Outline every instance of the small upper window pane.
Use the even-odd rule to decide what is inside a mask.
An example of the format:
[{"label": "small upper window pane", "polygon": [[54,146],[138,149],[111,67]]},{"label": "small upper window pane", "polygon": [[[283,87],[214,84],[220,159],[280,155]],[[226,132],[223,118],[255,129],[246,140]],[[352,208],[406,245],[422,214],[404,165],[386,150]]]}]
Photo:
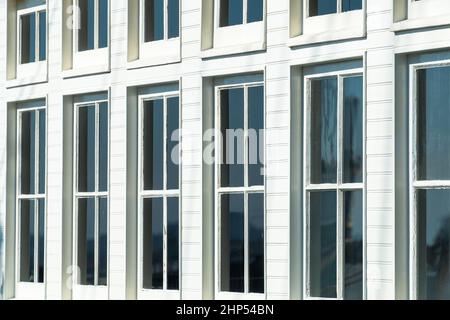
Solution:
[{"label": "small upper window pane", "polygon": [[179,37],[179,9],[180,11],[179,4],[179,0],[168,0],[168,38],[174,38]]},{"label": "small upper window pane", "polygon": [[263,20],[264,4],[263,0],[247,0],[247,22],[249,23],[254,22],[261,21]]},{"label": "small upper window pane", "polygon": [[243,24],[243,0],[220,0],[220,27],[223,27],[236,25]]},{"label": "small upper window pane", "polygon": [[309,0],[309,16],[317,16],[329,14],[337,13],[337,1],[335,0]]},{"label": "small upper window pane", "polygon": [[46,54],[47,50],[46,43],[46,36],[47,30],[46,32],[47,26],[46,15],[46,11],[43,11],[39,12],[39,60],[42,61],[46,60]]}]

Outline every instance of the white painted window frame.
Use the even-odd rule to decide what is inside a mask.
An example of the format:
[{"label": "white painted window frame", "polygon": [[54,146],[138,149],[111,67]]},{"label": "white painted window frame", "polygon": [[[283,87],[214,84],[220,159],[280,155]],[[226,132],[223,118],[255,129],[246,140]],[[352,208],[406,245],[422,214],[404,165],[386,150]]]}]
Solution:
[{"label": "white painted window frame", "polygon": [[[164,37],[162,40],[158,40],[147,42],[145,40],[145,29],[146,23],[145,16],[145,12],[144,8],[146,0],[139,0],[140,2],[139,12],[140,20],[144,23],[140,23],[139,27],[140,31],[140,39],[141,45],[148,43],[154,43],[164,41],[168,41],[179,38],[180,33],[180,29],[178,37],[169,38],[169,12],[168,14],[169,7],[168,0],[164,0]],[[180,3],[179,22],[182,22],[180,21],[181,13],[181,0]],[[181,25],[180,23],[179,26]]]},{"label": "white painted window frame", "polygon": [[[40,200],[44,200],[45,204],[45,217],[44,222],[46,231],[47,229],[47,153],[48,143],[46,143],[45,150],[46,154],[45,175],[45,194],[39,194],[39,141],[40,137],[39,132],[39,122],[40,118],[39,111],[47,109],[45,105],[28,108],[18,108],[17,113],[17,136],[16,153],[17,157],[16,170],[16,256],[16,298],[27,297],[38,297],[45,298],[45,290],[47,274],[47,260],[46,256],[47,248],[47,232],[45,232],[44,241],[44,283],[37,282],[38,268],[38,241],[39,235],[38,231],[39,224],[38,213],[38,206],[35,205],[35,228],[34,232],[35,240],[34,256],[35,264],[34,269],[35,279],[34,283],[20,282],[20,260],[21,239],[20,235],[21,217],[21,211],[20,204],[21,200],[34,200],[36,204]],[[21,195],[21,152],[22,134],[21,130],[22,116],[24,112],[36,112],[35,131],[36,136],[35,147],[35,195]],[[44,134],[47,141],[47,129]],[[47,128],[47,111],[46,113],[46,130]]]},{"label": "white painted window frame", "polygon": [[[72,260],[75,267],[72,286],[73,286],[73,295],[74,299],[108,299],[108,292],[110,284],[110,195],[110,179],[111,131],[110,102],[107,100],[96,100],[88,102],[74,103],[74,147],[73,188],[74,192],[73,199],[73,253]],[[94,281],[95,285],[82,285],[79,283],[78,264],[78,200],[85,198],[95,198],[95,244],[94,257],[95,255]],[[79,130],[79,108],[95,105],[95,122],[96,126],[95,149],[95,192],[78,192],[78,180],[79,140],[78,136]],[[107,286],[97,285],[98,281],[98,244],[99,198],[107,198],[107,204],[108,219],[107,228],[108,232],[107,241]],[[99,192],[99,159],[98,155],[99,147],[99,107],[101,103],[107,103],[108,107],[108,160],[107,191],[103,192]]]},{"label": "white painted window frame", "polygon": [[418,107],[418,94],[417,87],[418,71],[425,69],[437,68],[450,66],[450,60],[443,60],[425,63],[411,64],[409,68],[410,79],[409,88],[409,108],[410,112],[409,121],[409,146],[410,150],[409,165],[410,172],[409,185],[410,202],[409,204],[410,232],[409,236],[410,246],[410,299],[414,300],[418,300],[419,296],[419,288],[418,284],[419,280],[419,258],[417,249],[418,245],[418,230],[417,191],[426,189],[431,190],[447,189],[450,190],[450,181],[446,180],[426,180],[422,181],[418,179],[417,172],[417,160],[418,154],[417,143],[418,115],[417,111]]},{"label": "white painted window frame", "polygon": [[[249,163],[248,152],[248,89],[252,87],[263,87],[265,92],[265,85],[264,81],[258,81],[238,84],[216,86],[215,91],[215,105],[217,106],[215,116],[215,192],[215,217],[216,221],[215,244],[215,298],[221,300],[265,300],[267,293],[267,225],[266,184],[267,177],[265,174],[263,186],[248,186],[248,167]],[[245,267],[244,276],[244,293],[225,292],[221,291],[221,200],[221,196],[229,194],[244,194],[244,269]],[[244,146],[245,150],[244,155],[244,187],[221,187],[220,172],[222,161],[222,152],[217,152],[223,148],[223,144],[221,130],[221,115],[220,117],[221,103],[220,94],[222,90],[239,89],[244,88]],[[249,293],[249,274],[248,253],[249,249],[248,242],[248,194],[263,194],[264,198],[264,293]],[[264,128],[266,128],[266,100],[264,97]],[[264,140],[266,141],[266,130],[264,130]],[[264,155],[267,156],[265,145]]]},{"label": "white painted window frame", "polygon": [[[35,63],[44,62],[47,60],[39,61],[40,37],[40,12],[46,12],[47,17],[47,5],[43,5],[37,6],[20,10],[17,11],[17,28],[18,32],[17,53],[17,60],[19,65],[25,65]],[[22,26],[21,19],[22,17],[34,13],[35,15],[35,53],[36,61],[28,63],[22,63],[21,59],[22,49]]]},{"label": "white painted window frame", "polygon": [[[304,87],[305,96],[304,111],[305,116],[304,137],[304,148],[303,153],[304,165],[303,169],[304,175],[304,186],[303,195],[304,203],[303,207],[304,217],[304,224],[303,259],[304,267],[303,276],[305,280],[304,285],[303,293],[306,300],[344,300],[344,263],[345,259],[344,252],[344,200],[343,196],[345,192],[354,191],[362,191],[363,195],[363,220],[363,299],[367,299],[367,215],[366,204],[367,192],[366,187],[367,183],[366,172],[366,93],[365,84],[363,87],[363,183],[343,183],[343,170],[342,166],[343,158],[343,113],[344,109],[343,92],[344,87],[343,80],[350,77],[363,76],[363,84],[365,83],[365,74],[363,68],[356,68],[342,71],[334,72],[319,73],[305,76]],[[311,233],[310,226],[310,194],[314,192],[323,192],[328,191],[336,192],[337,198],[337,206],[336,210],[337,218],[337,237],[336,241],[337,251],[337,299],[333,299],[311,296],[311,286],[310,271],[311,267],[310,252],[310,237]],[[311,168],[311,110],[311,84],[313,80],[325,79],[329,77],[337,77],[338,83],[338,114],[337,151],[338,155],[337,166],[337,183],[333,184],[311,184]]]},{"label": "white painted window frame", "polygon": [[[182,262],[181,258],[182,242],[181,221],[182,213],[181,209],[182,205],[181,192],[181,165],[179,171],[179,189],[171,190],[167,189],[167,158],[168,154],[166,149],[168,141],[167,136],[167,100],[176,97],[181,98],[179,91],[172,91],[163,93],[139,95],[139,122],[138,126],[139,138],[139,148],[138,152],[139,164],[139,174],[138,227],[139,238],[138,245],[138,300],[181,300],[181,270]],[[143,203],[145,199],[151,199],[154,198],[163,198],[163,228],[164,232],[163,241],[163,275],[163,290],[153,289],[144,289],[143,284],[143,241],[144,237],[143,232]],[[163,178],[164,190],[151,190],[153,191],[144,190],[144,122],[143,113],[146,101],[163,100],[164,132],[164,152],[163,163],[164,169]],[[167,289],[167,258],[168,254],[167,245],[168,244],[167,237],[167,198],[179,198],[179,290],[171,290]],[[181,129],[181,102],[179,105],[179,128]],[[181,148],[179,150],[179,159],[181,159]],[[180,138],[179,142],[181,147],[181,131],[180,132]]]}]

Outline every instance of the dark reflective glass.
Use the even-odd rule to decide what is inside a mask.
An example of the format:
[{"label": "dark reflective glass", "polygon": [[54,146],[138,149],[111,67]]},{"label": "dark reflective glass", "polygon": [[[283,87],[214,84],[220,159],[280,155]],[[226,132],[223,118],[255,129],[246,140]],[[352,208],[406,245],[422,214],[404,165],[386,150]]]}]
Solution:
[{"label": "dark reflective glass", "polygon": [[42,61],[46,60],[47,46],[46,48],[47,36],[47,30],[46,32],[47,26],[46,15],[46,11],[42,11],[40,12],[39,13],[39,60]]},{"label": "dark reflective glass", "polygon": [[170,38],[174,38],[179,37],[179,15],[180,11],[179,4],[179,0],[168,0],[168,37]]},{"label": "dark reflective glass", "polygon": [[38,202],[38,283],[44,283],[45,261],[45,231],[46,227],[45,222],[45,199],[39,199]]},{"label": "dark reflective glass", "polygon": [[99,177],[99,191],[104,192],[108,191],[108,167],[109,133],[109,121],[108,102],[103,102],[99,104],[99,143],[98,150],[99,154],[98,157],[99,161],[98,165]]},{"label": "dark reflective glass", "polygon": [[345,300],[363,300],[363,192],[361,191],[344,192],[344,227],[345,245],[344,249],[345,255],[344,280],[344,296]]},{"label": "dark reflective glass", "polygon": [[249,293],[264,293],[265,290],[264,269],[264,199],[264,194],[248,194],[248,229],[249,271]]},{"label": "dark reflective glass", "polygon": [[79,276],[79,284],[84,285],[95,285],[95,198],[82,198],[78,200],[78,235],[77,239],[78,243],[78,265],[80,273]]},{"label": "dark reflective glass", "polygon": [[245,254],[244,245],[244,194],[230,194],[221,196],[221,218],[220,223],[221,227],[220,240],[220,258],[221,267],[220,271],[221,281],[221,291],[228,292],[243,293],[245,288],[244,285],[245,278],[244,273]]},{"label": "dark reflective glass", "polygon": [[164,107],[163,100],[152,100],[144,102],[143,119],[143,126],[144,130],[143,134],[144,154],[143,160],[144,180],[144,190],[163,190],[164,188],[163,182],[164,166]]},{"label": "dark reflective glass", "polygon": [[98,47],[100,48],[104,48],[108,46],[108,0],[98,0],[98,16],[99,14],[98,21],[98,43],[99,41]]},{"label": "dark reflective glass", "polygon": [[236,25],[243,24],[243,0],[220,0],[220,27],[223,27]]},{"label": "dark reflective glass", "polygon": [[95,192],[95,180],[96,176],[95,163],[95,148],[96,126],[95,105],[90,105],[92,106],[80,107],[79,110],[78,157],[78,192]]},{"label": "dark reflective glass", "polygon": [[36,156],[36,111],[28,111],[21,114],[21,160],[20,166],[21,170],[21,195],[30,195],[35,194],[35,184]]},{"label": "dark reflective glass", "polygon": [[167,198],[167,247],[167,290],[179,290],[179,267],[180,263],[179,258],[179,198]]},{"label": "dark reflective glass", "polygon": [[98,201],[98,285],[103,286],[107,286],[107,277],[108,273],[107,269],[108,259],[108,198],[99,198]]},{"label": "dark reflective glass", "polygon": [[43,110],[38,111],[39,115],[39,194],[45,194],[46,176],[46,112],[47,111]]},{"label": "dark reflective glass", "polygon": [[438,300],[449,300],[450,298],[450,230],[450,190],[419,190],[417,195],[418,239],[418,244],[417,249],[419,260],[418,266],[419,282],[419,299]]},{"label": "dark reflective glass", "polygon": [[34,271],[35,265],[35,206],[35,200],[20,200],[20,260],[20,282],[35,282],[35,275]]},{"label": "dark reflective glass", "polygon": [[172,190],[179,189],[179,171],[180,151],[179,147],[180,139],[179,125],[180,121],[179,112],[179,97],[174,97],[167,99],[167,144],[166,148],[167,162],[167,189]]},{"label": "dark reflective glass", "polygon": [[344,109],[343,156],[343,177],[344,183],[363,183],[363,79],[361,75],[356,77],[349,77],[344,79]]},{"label": "dark reflective glass", "polygon": [[163,258],[164,254],[163,243],[163,198],[153,198],[149,199],[144,199],[143,208],[143,289],[163,289]]},{"label": "dark reflective glass", "polygon": [[337,183],[337,88],[337,78],[333,77],[317,80],[313,80],[311,84],[311,156],[310,160],[311,166],[311,183],[315,184],[330,183]]},{"label": "dark reflective glass", "polygon": [[95,47],[94,43],[95,21],[95,0],[78,0],[79,7],[80,19],[79,18],[80,24],[78,34],[78,51],[82,51],[91,50]]},{"label": "dark reflective glass", "polygon": [[145,6],[144,10],[145,16],[145,29],[144,34],[145,42],[155,41],[164,39],[164,0],[145,0]]},{"label": "dark reflective glass", "polygon": [[450,89],[450,67],[439,67],[419,70],[417,88],[418,92],[417,119],[417,172],[419,180],[450,180]]},{"label": "dark reflective glass", "polygon": [[309,0],[309,16],[317,16],[335,13],[337,13],[337,1],[335,0]]},{"label": "dark reflective glass", "polygon": [[257,87],[250,87],[248,90],[248,126],[249,134],[248,132],[249,140],[248,145],[249,151],[248,160],[249,158],[248,173],[248,180],[249,186],[260,186],[264,185],[264,109],[264,86],[259,86]]},{"label": "dark reflective glass", "polygon": [[310,193],[310,276],[311,296],[317,298],[337,298],[337,234],[336,191],[326,191],[324,192],[318,192]]},{"label": "dark reflective glass", "polygon": [[247,21],[248,23],[262,21],[263,19],[264,8],[264,4],[263,0],[247,0]]},{"label": "dark reflective glass", "polygon": [[221,129],[222,139],[223,143],[222,150],[221,177],[221,187],[240,187],[244,186],[244,88],[237,88],[239,89],[222,90],[220,95]]},{"label": "dark reflective glass", "polygon": [[362,0],[342,0],[342,11],[344,12],[356,10],[361,10],[362,8]]},{"label": "dark reflective glass", "polygon": [[31,63],[36,61],[36,14],[34,13],[21,16],[21,64]]}]

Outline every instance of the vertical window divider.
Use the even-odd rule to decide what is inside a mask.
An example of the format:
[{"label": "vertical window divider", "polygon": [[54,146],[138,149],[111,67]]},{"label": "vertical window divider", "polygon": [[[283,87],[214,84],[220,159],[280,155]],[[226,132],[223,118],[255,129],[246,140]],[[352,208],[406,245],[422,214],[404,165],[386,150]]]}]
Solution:
[{"label": "vertical window divider", "polygon": [[[344,283],[344,262],[343,255],[344,249],[343,240],[344,220],[343,189],[342,191],[343,183],[343,170],[342,165],[344,157],[343,152],[343,145],[344,127],[343,123],[344,111],[344,83],[342,75],[337,75],[337,86],[338,84],[337,93],[338,97],[337,102],[337,137],[337,186],[338,186],[336,194],[337,198],[337,233],[336,231],[337,239],[337,299],[343,299],[344,293],[343,285]],[[342,0],[338,0],[339,4]]]},{"label": "vertical window divider", "polygon": [[168,29],[169,25],[168,20],[168,15],[169,5],[168,0],[163,0],[164,2],[164,21],[163,26],[164,24],[164,40],[167,40],[169,37],[169,33]]},{"label": "vertical window divider", "polygon": [[[95,204],[94,233],[94,283],[97,287],[98,284],[99,256],[99,199],[100,199],[97,195],[94,200]],[[95,104],[95,157],[95,178],[94,176],[95,193],[99,193],[99,178],[98,180],[100,170],[99,165],[99,133],[100,129],[99,108],[99,104],[97,101]]]},{"label": "vertical window divider", "polygon": [[243,0],[243,24],[247,24],[248,22],[248,0]]},{"label": "vertical window divider", "polygon": [[[94,42],[94,49],[98,49],[99,47],[99,13],[100,15],[99,8],[99,0],[94,0]],[[96,107],[97,109],[97,104]]]},{"label": "vertical window divider", "polygon": [[164,97],[163,100],[163,191],[163,252],[163,290],[167,290],[168,284],[167,286],[168,275],[167,277],[168,268],[167,264],[168,260],[167,252],[168,248],[168,244],[167,216],[167,205],[168,197],[166,192],[168,191],[167,174],[167,140],[167,114],[167,97]]},{"label": "vertical window divider", "polygon": [[[249,292],[249,236],[248,201],[249,195],[248,191],[249,185],[249,178],[248,180],[249,172],[248,168],[249,160],[249,142],[248,125],[249,121],[248,108],[248,84],[244,88],[244,148],[244,185],[246,189],[244,196],[244,280],[244,292],[247,293]],[[246,0],[243,1],[246,2]]]},{"label": "vertical window divider", "polygon": [[39,29],[40,23],[40,12],[42,11],[37,11],[33,14],[35,14],[35,53],[35,61],[40,61],[39,53],[40,35],[40,27]]}]

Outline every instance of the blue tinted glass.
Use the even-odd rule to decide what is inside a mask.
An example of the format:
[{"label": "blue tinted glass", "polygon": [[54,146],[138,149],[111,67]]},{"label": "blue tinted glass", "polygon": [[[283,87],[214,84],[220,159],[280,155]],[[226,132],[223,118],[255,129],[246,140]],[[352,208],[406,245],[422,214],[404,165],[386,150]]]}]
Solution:
[{"label": "blue tinted glass", "polygon": [[95,285],[95,198],[83,198],[78,200],[78,235],[77,239],[78,245],[78,266],[80,271],[79,278],[79,284],[84,285]]},{"label": "blue tinted glass", "polygon": [[248,179],[249,186],[260,186],[264,185],[264,106],[264,86],[259,86],[257,87],[250,87],[248,90],[248,133],[249,139],[248,144],[249,152],[248,159],[249,163],[248,168]]},{"label": "blue tinted glass", "polygon": [[450,124],[450,67],[442,67],[418,70],[418,85],[417,128],[417,144],[418,154],[417,158],[418,174],[418,180],[450,180],[450,132],[449,128]]},{"label": "blue tinted glass", "polygon": [[34,62],[36,61],[36,14],[34,13],[21,16],[21,63],[24,64]]},{"label": "blue tinted glass", "polygon": [[103,286],[107,286],[107,280],[108,246],[108,198],[99,198],[98,201],[98,285]]},{"label": "blue tinted glass", "polygon": [[356,77],[349,77],[344,79],[344,114],[343,153],[343,175],[344,183],[363,183],[363,97],[363,79],[361,75]]},{"label": "blue tinted glass", "polygon": [[95,0],[79,0],[80,26],[78,33],[78,51],[82,51],[91,50],[95,47],[94,43],[95,21]]},{"label": "blue tinted glass", "polygon": [[39,194],[45,194],[46,174],[46,112],[47,111],[43,110],[38,111],[39,115]]},{"label": "blue tinted glass", "polygon": [[316,192],[310,194],[310,274],[311,296],[317,298],[337,298],[337,242],[336,238],[337,232],[336,191],[330,191],[328,192]]},{"label": "blue tinted glass", "polygon": [[144,31],[145,42],[155,41],[164,39],[164,0],[145,0],[145,6],[144,10],[145,16],[145,33]]},{"label": "blue tinted glass", "polygon": [[20,252],[21,257],[20,266],[20,282],[34,282],[35,280],[34,270],[35,264],[35,260],[34,256],[35,252],[35,200],[21,200],[20,203],[21,216],[20,217],[20,245],[21,243]]},{"label": "blue tinted glass", "polygon": [[46,55],[47,49],[46,45],[47,33],[46,29],[47,29],[46,15],[46,11],[41,11],[39,14],[39,60],[42,61],[46,60]]},{"label": "blue tinted glass", "polygon": [[249,23],[253,22],[262,21],[263,19],[264,8],[264,4],[263,0],[247,0],[247,22]]},{"label": "blue tinted glass", "polygon": [[168,0],[168,37],[170,38],[174,38],[179,36],[179,14],[180,10],[179,5],[179,0]]},{"label": "blue tinted glass", "polygon": [[144,131],[143,135],[144,153],[143,161],[144,179],[144,190],[163,190],[164,188],[163,182],[164,166],[164,109],[163,100],[153,100],[144,102],[144,115],[143,123]]},{"label": "blue tinted glass", "polygon": [[103,192],[108,190],[108,157],[109,143],[108,134],[109,130],[108,102],[103,102],[99,104],[99,159],[98,167],[99,173],[99,191]]},{"label": "blue tinted glass", "polygon": [[344,192],[344,226],[345,246],[344,250],[345,254],[344,283],[344,296],[346,300],[363,300],[363,191]]},{"label": "blue tinted glass", "polygon": [[243,23],[243,0],[220,0],[220,27],[224,27],[229,26],[238,25]]},{"label": "blue tinted glass", "polygon": [[180,150],[179,148],[180,138],[179,125],[180,121],[179,114],[179,98],[177,97],[167,99],[167,152],[166,150],[167,158],[167,189],[171,190],[175,189],[179,189],[179,154]]},{"label": "blue tinted glass", "polygon": [[335,0],[309,0],[309,16],[317,16],[335,13],[337,13],[337,1]]},{"label": "blue tinted glass", "polygon": [[317,80],[313,80],[311,84],[311,157],[311,182],[315,184],[328,183],[336,183],[337,179],[337,86],[337,77]]},{"label": "blue tinted glass", "polygon": [[45,228],[46,230],[45,221],[45,199],[39,199],[38,202],[38,283],[44,283],[45,261]]},{"label": "blue tinted glass", "polygon": [[342,10],[343,12],[362,9],[362,0],[342,0]]},{"label": "blue tinted glass", "polygon": [[98,47],[100,48],[104,48],[108,46],[108,0],[98,0],[99,12],[98,11],[99,16],[98,25],[99,30],[98,41],[99,42]]},{"label": "blue tinted glass", "polygon": [[167,289],[172,290],[178,290],[179,288],[179,221],[179,198],[167,198],[167,244],[168,248],[167,255]]},{"label": "blue tinted glass", "polygon": [[36,144],[36,112],[34,111],[22,112],[21,131],[21,161],[20,165],[21,171],[21,194],[26,195],[30,195],[35,194],[35,178],[36,156],[35,152]]},{"label": "blue tinted glass", "polygon": [[221,129],[223,145],[222,150],[221,179],[221,187],[240,187],[244,186],[244,104],[244,88],[237,88],[239,89],[222,90],[220,95]]},{"label": "blue tinted glass", "polygon": [[146,289],[163,289],[163,258],[164,254],[163,243],[163,198],[154,198],[152,199],[144,199],[143,210],[143,287]]},{"label": "blue tinted glass", "polygon": [[95,105],[90,105],[92,106],[80,107],[79,110],[78,157],[78,192],[95,192],[95,178],[96,174],[95,167],[95,142],[96,132]]},{"label": "blue tinted glass", "polygon": [[249,264],[249,293],[264,293],[264,286],[265,282],[264,275],[264,204],[264,194],[248,194],[248,228]]},{"label": "blue tinted glass", "polygon": [[419,280],[419,299],[440,300],[450,300],[450,279],[449,275],[450,255],[450,190],[419,190],[417,197],[418,201],[417,206],[418,222],[418,245],[417,249],[419,258],[418,268]]},{"label": "blue tinted glass", "polygon": [[220,234],[221,238],[220,258],[221,267],[220,271],[221,279],[221,291],[226,292],[230,292],[243,293],[244,291],[245,250],[244,235],[244,194],[221,195],[221,217],[220,222],[221,230]]}]

